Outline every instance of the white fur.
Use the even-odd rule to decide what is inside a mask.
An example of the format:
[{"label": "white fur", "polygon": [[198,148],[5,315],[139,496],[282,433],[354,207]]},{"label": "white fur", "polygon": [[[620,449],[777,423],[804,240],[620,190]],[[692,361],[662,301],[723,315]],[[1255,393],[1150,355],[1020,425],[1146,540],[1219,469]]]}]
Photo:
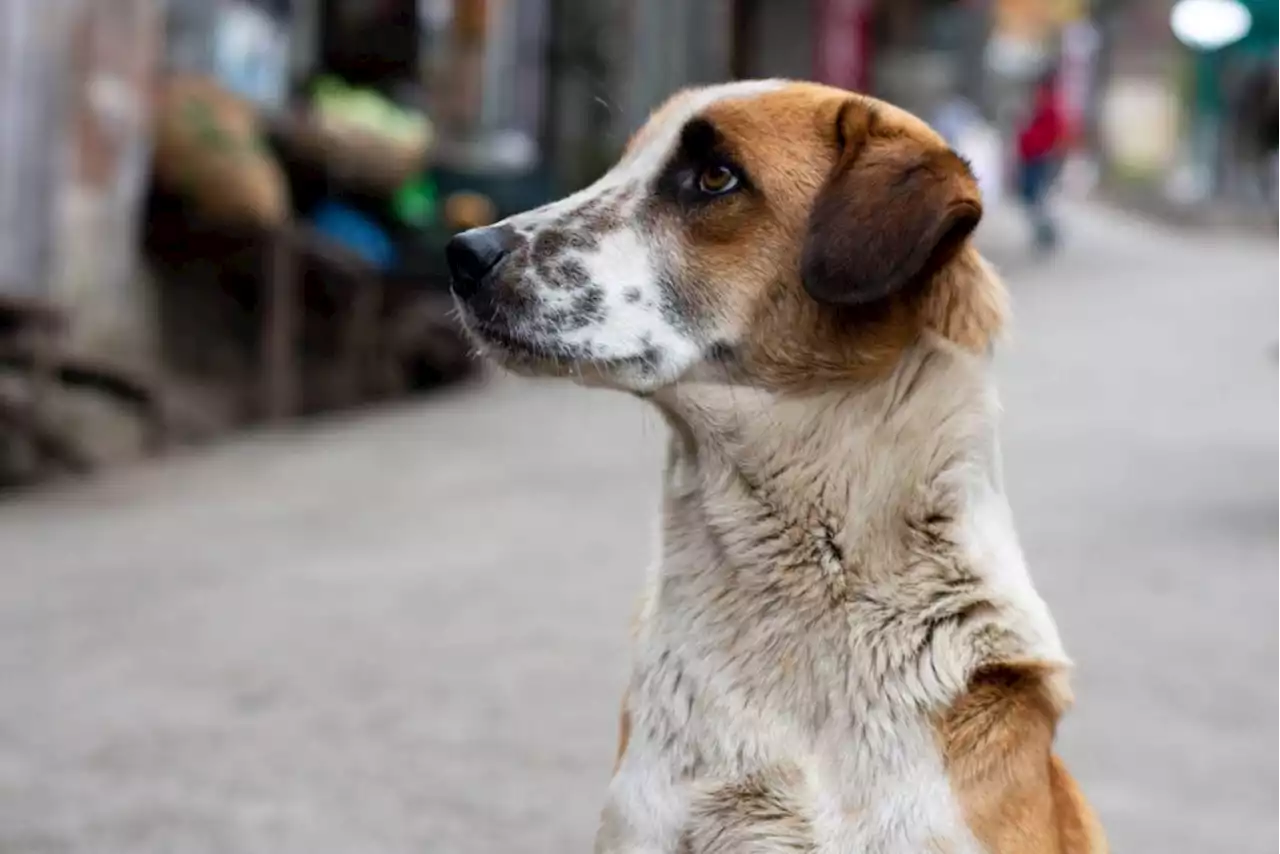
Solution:
[{"label": "white fur", "polygon": [[[602,854],[673,851],[699,820],[699,802],[744,779],[765,779],[798,811],[804,848],[793,847],[785,825],[728,851],[906,854],[919,851],[979,852],[949,786],[932,718],[959,698],[976,667],[1000,661],[1032,659],[1066,665],[1056,629],[1026,573],[992,455],[996,405],[987,383],[985,361],[932,338],[905,356],[895,376],[871,388],[787,399],[754,389],[683,383],[658,395],[677,428],[666,479],[663,554],[641,612],[629,699],[632,738],[611,785],[596,850]],[[901,520],[935,511],[950,513],[956,553],[916,554],[901,533]],[[991,605],[985,615],[936,630],[922,650],[914,633],[939,608],[959,607],[974,598]],[[950,583],[972,576],[972,591],[948,605]],[[805,540],[807,526],[832,543],[829,553]],[[909,399],[897,399],[907,376],[915,380]],[[702,757],[696,775],[681,773],[692,757]],[[771,589],[780,607],[760,607]]]}]

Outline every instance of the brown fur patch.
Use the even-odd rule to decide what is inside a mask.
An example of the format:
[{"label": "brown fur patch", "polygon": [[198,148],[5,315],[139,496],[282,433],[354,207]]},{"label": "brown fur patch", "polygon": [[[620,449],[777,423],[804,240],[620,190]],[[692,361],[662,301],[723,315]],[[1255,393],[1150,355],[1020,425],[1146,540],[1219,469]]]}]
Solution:
[{"label": "brown fur patch", "polygon": [[991,854],[1105,854],[1107,848],[1096,820],[1058,759],[1051,753],[1055,729],[1063,702],[1056,687],[1057,669],[1031,663],[997,664],[980,670],[971,680],[968,692],[944,715],[938,726],[950,780],[971,830]]},{"label": "brown fur patch", "polygon": [[1100,822],[1075,781],[1067,771],[1060,758],[1053,754],[1050,759],[1050,785],[1052,789],[1060,839],[1060,851],[1065,854],[1107,854],[1109,848]]},{"label": "brown fur patch", "polygon": [[[980,212],[976,186],[962,163],[923,122],[886,104],[827,87],[795,83],[779,91],[713,104],[700,115],[715,127],[729,156],[744,168],[752,187],[699,209],[679,212],[674,226],[686,244],[676,285],[681,300],[727,327],[746,330],[746,340],[735,350],[739,365],[752,380],[767,386],[792,389],[877,377],[891,370],[902,352],[927,328],[972,351],[983,352],[1004,321],[1004,291],[966,239]],[[814,207],[825,197],[830,212],[817,239],[843,255],[844,278],[851,281],[880,263],[889,264],[932,238],[940,244],[937,253],[904,262],[906,268],[919,267],[923,279],[906,288],[890,281],[891,293],[864,306],[837,306],[816,301],[801,282],[802,250],[812,237]],[[964,227],[947,234],[952,209],[963,210]]]},{"label": "brown fur patch", "polygon": [[920,318],[924,326],[972,352],[979,353],[986,351],[1004,326],[1008,315],[1008,296],[1004,284],[982,259],[973,247],[967,246],[960,251],[950,264],[938,272],[923,297],[920,308]]}]

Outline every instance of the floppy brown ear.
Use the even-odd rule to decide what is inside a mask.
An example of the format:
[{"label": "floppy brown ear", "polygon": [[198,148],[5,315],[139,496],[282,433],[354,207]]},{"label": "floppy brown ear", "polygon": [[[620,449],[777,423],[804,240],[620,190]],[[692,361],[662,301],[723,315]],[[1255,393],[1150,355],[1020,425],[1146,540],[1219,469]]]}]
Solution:
[{"label": "floppy brown ear", "polygon": [[981,219],[982,207],[977,184],[964,161],[953,151],[902,135],[876,137],[873,116],[850,129],[852,119],[843,115],[837,141],[843,151],[811,211],[802,260],[802,281],[807,292],[821,302],[848,305],[866,304],[895,293],[913,281],[940,268],[956,252]]}]

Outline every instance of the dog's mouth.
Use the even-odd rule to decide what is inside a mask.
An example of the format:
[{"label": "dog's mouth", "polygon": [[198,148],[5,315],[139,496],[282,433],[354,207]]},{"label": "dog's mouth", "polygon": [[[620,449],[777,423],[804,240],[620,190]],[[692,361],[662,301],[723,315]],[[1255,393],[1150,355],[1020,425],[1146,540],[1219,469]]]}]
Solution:
[{"label": "dog's mouth", "polygon": [[497,355],[522,356],[538,358],[551,358],[554,354],[542,343],[516,334],[503,327],[490,323],[473,319],[465,322],[471,335],[488,355]]},{"label": "dog's mouth", "polygon": [[483,355],[511,370],[532,375],[573,377],[579,379],[600,379],[625,371],[655,371],[660,362],[660,357],[656,350],[620,357],[605,357],[589,345],[563,342],[554,337],[515,331],[506,326],[480,320],[463,311],[464,327]]}]

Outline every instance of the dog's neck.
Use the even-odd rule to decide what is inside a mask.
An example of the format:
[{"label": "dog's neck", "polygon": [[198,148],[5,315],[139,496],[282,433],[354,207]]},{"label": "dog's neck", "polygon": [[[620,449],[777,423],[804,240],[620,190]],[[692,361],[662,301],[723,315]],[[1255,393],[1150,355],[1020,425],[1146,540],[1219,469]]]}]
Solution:
[{"label": "dog's neck", "polygon": [[[949,596],[958,610],[998,610],[998,632],[987,631],[955,668],[936,671],[954,679],[935,686],[921,702],[947,702],[986,656],[1065,662],[1053,624],[1026,573],[1002,487],[996,425],[997,408],[987,360],[931,336],[906,351],[891,374],[875,382],[796,397],[725,383],[694,381],[676,386],[656,401],[667,416],[673,432],[664,484],[663,549],[652,606],[671,630],[698,632],[713,624],[727,631],[722,639],[701,638],[715,646],[741,635],[741,623],[759,621],[763,612],[828,608],[833,602],[877,602],[893,619],[922,620]],[[791,631],[781,620],[770,644],[785,643]],[[715,612],[714,620],[700,627],[680,624]]]},{"label": "dog's neck", "polygon": [[1002,492],[996,429],[997,405],[985,358],[973,356],[933,337],[906,351],[890,374],[877,380],[806,394],[777,393],[735,383],[700,381],[679,384],[658,400],[674,432],[665,485],[668,498],[696,489],[706,498],[744,492],[767,506],[778,500],[777,513],[791,522],[820,521],[849,546],[879,534],[878,528],[927,503],[961,500],[965,491]]},{"label": "dog's neck", "polygon": [[756,504],[785,524],[819,530],[841,550],[854,553],[885,537],[894,538],[893,527],[909,516],[951,516],[974,497],[1003,494],[996,428],[997,404],[986,361],[932,337],[907,350],[889,375],[875,381],[801,395],[778,393],[739,384],[696,381],[676,386],[658,401],[673,431],[664,486],[666,499],[679,507],[695,492],[708,512],[745,510],[744,504]]}]

